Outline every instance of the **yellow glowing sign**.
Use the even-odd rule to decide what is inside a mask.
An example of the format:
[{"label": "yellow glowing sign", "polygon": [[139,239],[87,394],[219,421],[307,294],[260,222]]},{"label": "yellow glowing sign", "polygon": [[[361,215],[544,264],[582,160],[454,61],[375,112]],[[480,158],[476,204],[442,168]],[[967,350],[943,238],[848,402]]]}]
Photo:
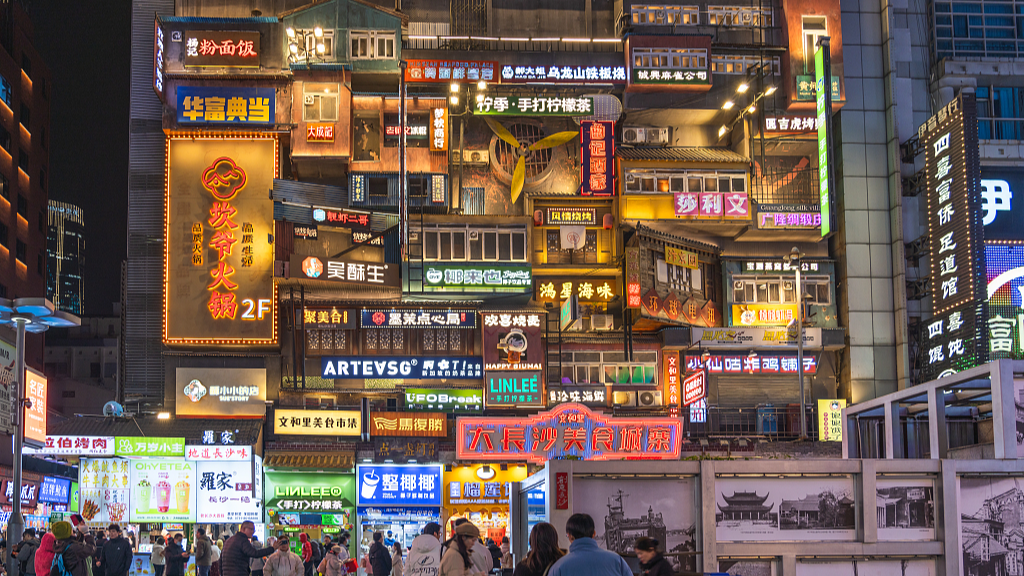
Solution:
[{"label": "yellow glowing sign", "polygon": [[842,412],[846,405],[846,399],[818,399],[818,421],[819,441],[832,441],[841,442],[843,438],[843,431]]},{"label": "yellow glowing sign", "polygon": [[797,308],[795,304],[788,305],[784,304],[746,304],[732,306],[732,326],[785,326],[797,317]]}]

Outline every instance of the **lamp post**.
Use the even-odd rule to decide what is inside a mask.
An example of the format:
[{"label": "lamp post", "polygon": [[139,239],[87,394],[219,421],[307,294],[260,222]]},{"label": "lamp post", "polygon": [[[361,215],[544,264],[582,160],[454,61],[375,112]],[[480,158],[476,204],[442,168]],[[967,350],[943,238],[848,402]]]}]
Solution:
[{"label": "lamp post", "polygon": [[[289,53],[288,57],[290,62],[296,62],[300,59],[304,60],[307,65],[311,63],[314,58],[321,60],[326,59],[326,49],[323,28],[317,24],[312,31],[304,30],[297,30],[291,27],[286,28],[286,33],[289,39],[288,46]],[[312,39],[313,47],[309,46],[309,39]]]},{"label": "lamp post", "polygon": [[[8,537],[9,547],[20,541],[24,527],[21,505],[22,467],[22,451],[24,440],[24,410],[31,407],[31,401],[25,397],[25,379],[26,374],[25,353],[26,332],[41,333],[52,327],[68,327],[81,325],[80,318],[67,312],[56,310],[54,304],[45,298],[19,298],[12,300],[0,298],[0,325],[14,325],[17,334],[15,370],[13,376],[14,387],[11,402],[11,418],[14,429],[13,444],[12,512],[8,524]],[[6,560],[8,576],[18,576],[18,561],[9,556]]]},{"label": "lamp post", "polygon": [[795,327],[795,337],[797,341],[797,357],[798,367],[797,371],[800,397],[800,435],[799,440],[808,440],[806,417],[806,407],[803,360],[804,332],[802,312],[803,308],[803,298],[801,282],[801,261],[802,255],[797,247],[793,247],[791,253],[784,257],[784,262],[795,268],[795,287],[797,303],[797,315],[795,321],[795,325],[791,322],[789,326],[789,334],[792,338]]}]

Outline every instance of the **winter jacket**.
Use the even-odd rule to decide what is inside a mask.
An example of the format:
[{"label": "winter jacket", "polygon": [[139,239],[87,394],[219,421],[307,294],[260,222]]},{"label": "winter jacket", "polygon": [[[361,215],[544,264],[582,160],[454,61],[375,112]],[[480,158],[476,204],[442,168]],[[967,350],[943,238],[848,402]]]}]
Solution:
[{"label": "winter jacket", "polygon": [[36,552],[39,546],[39,540],[31,537],[28,541],[21,541],[16,558],[24,568],[25,573],[31,575],[35,575],[35,560]]},{"label": "winter jacket", "polygon": [[452,544],[445,553],[441,561],[441,576],[480,576],[480,572],[472,562],[471,557],[471,566],[467,568],[463,558],[458,549],[458,545]]},{"label": "winter jacket", "polygon": [[338,555],[328,553],[326,557],[321,562],[318,567],[318,572],[326,576],[343,576],[347,573],[342,560]]},{"label": "winter jacket", "polygon": [[264,576],[302,576],[304,572],[303,563],[302,559],[297,555],[289,550],[284,552],[279,550],[271,555],[266,561],[263,571]]},{"label": "winter jacket", "polygon": [[221,576],[249,576],[249,562],[250,558],[264,557],[274,552],[273,548],[256,549],[252,544],[249,538],[243,532],[237,532],[227,540],[221,553]]},{"label": "winter jacket", "polygon": [[211,566],[213,561],[213,557],[211,549],[213,545],[210,539],[204,535],[196,538],[193,551],[195,559],[195,564],[198,566]]},{"label": "winter jacket", "polygon": [[673,576],[674,571],[669,561],[659,553],[653,557],[649,563],[640,563],[640,576]]},{"label": "winter jacket", "polygon": [[211,552],[212,562],[215,563],[219,561],[221,554],[221,550],[219,546],[211,540]]},{"label": "winter jacket", "polygon": [[107,576],[126,576],[130,568],[133,554],[130,541],[122,537],[108,540],[103,546],[100,556],[100,561],[104,567],[104,571]]},{"label": "winter jacket", "polygon": [[581,575],[594,576],[633,576],[632,572],[625,560],[617,554],[600,548],[593,538],[577,538],[570,545],[569,553],[557,561],[548,572],[549,576],[577,576]]},{"label": "winter jacket", "polygon": [[[470,556],[476,571],[488,575],[494,566],[494,562],[493,557],[488,547],[477,539],[470,551]],[[457,544],[453,543],[453,547],[457,550]]]},{"label": "winter jacket", "polygon": [[403,576],[403,560],[402,556],[400,552],[393,552],[391,559],[392,565],[391,576]]},{"label": "winter jacket", "polygon": [[369,549],[369,560],[374,576],[388,576],[391,572],[392,566],[391,557],[386,547],[379,542],[374,542]]},{"label": "winter jacket", "polygon": [[165,576],[185,576],[185,567],[188,561],[188,557],[183,555],[185,552],[181,545],[172,540],[166,545],[164,550],[165,564]]},{"label": "winter jacket", "polygon": [[53,550],[53,546],[55,539],[51,531],[44,534],[36,551],[34,560],[35,574],[39,576],[44,576],[48,575],[51,567],[54,556]]},{"label": "winter jacket", "polygon": [[509,544],[505,543],[500,546],[501,553],[500,566],[501,569],[514,569],[514,564],[513,557],[511,553]]},{"label": "winter jacket", "polygon": [[165,546],[158,544],[153,544],[151,555],[151,565],[165,565],[165,559],[164,554]]},{"label": "winter jacket", "polygon": [[57,555],[62,557],[65,569],[73,576],[87,576],[89,568],[88,563],[88,558],[96,553],[96,549],[93,537],[87,534],[82,536],[80,540],[74,537],[63,540],[55,540],[53,544],[54,561],[54,569],[56,569]]},{"label": "winter jacket", "polygon": [[412,543],[403,567],[404,576],[439,576],[441,557],[441,543],[434,535],[424,534],[415,538]]}]

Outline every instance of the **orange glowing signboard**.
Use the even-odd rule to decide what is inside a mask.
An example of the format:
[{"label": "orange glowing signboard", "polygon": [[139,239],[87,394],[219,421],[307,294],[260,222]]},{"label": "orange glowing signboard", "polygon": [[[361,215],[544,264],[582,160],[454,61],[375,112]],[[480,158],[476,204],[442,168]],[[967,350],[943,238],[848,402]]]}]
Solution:
[{"label": "orange glowing signboard", "polygon": [[40,448],[46,445],[47,437],[47,378],[43,375],[30,369],[26,369],[25,380],[25,397],[31,404],[24,409],[24,441],[28,446]]},{"label": "orange glowing signboard", "polygon": [[273,205],[268,193],[278,172],[278,142],[276,138],[248,135],[237,137],[196,138],[171,136],[167,141],[166,155],[164,327],[163,340],[165,344],[215,345],[276,345],[276,298],[273,277],[274,247]]},{"label": "orange glowing signboard", "polygon": [[678,409],[680,402],[680,356],[678,350],[665,350],[662,355],[664,378],[664,394],[666,405],[671,409]]},{"label": "orange glowing signboard", "polygon": [[335,127],[333,122],[311,122],[306,124],[306,142],[313,142],[332,143],[335,139],[334,129]]}]

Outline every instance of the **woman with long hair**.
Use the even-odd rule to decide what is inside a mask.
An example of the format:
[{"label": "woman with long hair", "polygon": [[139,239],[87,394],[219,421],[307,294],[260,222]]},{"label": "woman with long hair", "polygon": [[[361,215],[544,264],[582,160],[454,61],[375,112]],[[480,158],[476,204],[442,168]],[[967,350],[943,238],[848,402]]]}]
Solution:
[{"label": "woman with long hair", "polygon": [[558,533],[554,526],[545,522],[540,522],[532,528],[529,539],[530,549],[526,559],[516,565],[513,576],[544,576],[556,561],[565,555],[565,551],[558,547]]},{"label": "woman with long hair", "polygon": [[655,538],[645,537],[637,538],[634,549],[640,561],[641,576],[672,576],[674,571],[670,563],[662,554],[659,550],[659,541]]},{"label": "woman with long hair", "polygon": [[442,557],[440,576],[480,576],[481,572],[474,567],[470,551],[480,536],[479,529],[469,521],[456,527],[455,536],[452,543]]}]

